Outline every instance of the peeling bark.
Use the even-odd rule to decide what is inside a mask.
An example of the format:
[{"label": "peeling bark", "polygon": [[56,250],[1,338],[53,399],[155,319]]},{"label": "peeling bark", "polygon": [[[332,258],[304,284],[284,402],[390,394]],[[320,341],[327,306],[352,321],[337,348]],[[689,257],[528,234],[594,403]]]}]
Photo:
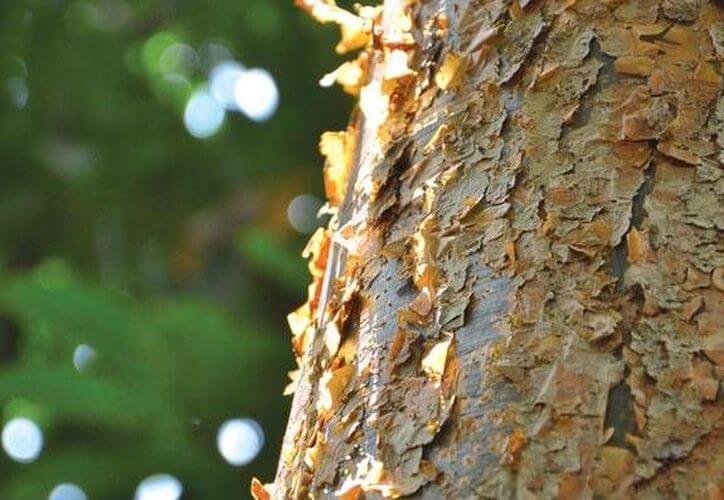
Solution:
[{"label": "peeling bark", "polygon": [[387,0],[382,8],[342,14],[323,1],[298,0],[315,18],[340,24],[347,45],[366,46],[356,59],[327,78],[359,97],[359,106],[337,147],[327,147],[326,184],[334,217],[328,229],[318,232],[307,247],[313,280],[308,303],[290,316],[299,368],[294,402],[275,481],[253,487],[256,498],[364,498],[412,496],[423,498],[560,498],[635,497],[722,498],[724,483],[721,388],[724,340],[721,327],[724,285],[723,212],[724,105],[721,77],[724,48],[724,12],[717,2],[692,0]]}]

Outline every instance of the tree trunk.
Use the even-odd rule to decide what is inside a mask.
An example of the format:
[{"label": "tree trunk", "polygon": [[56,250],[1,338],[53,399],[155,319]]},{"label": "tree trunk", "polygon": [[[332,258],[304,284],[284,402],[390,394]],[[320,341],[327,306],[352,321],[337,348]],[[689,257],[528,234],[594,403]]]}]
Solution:
[{"label": "tree trunk", "polygon": [[549,498],[636,497],[723,498],[722,392],[724,256],[720,236],[724,228],[722,162],[724,103],[721,97],[721,64],[724,47],[724,12],[716,2],[695,0],[387,0],[381,13],[366,8],[354,15],[317,0],[296,0],[318,19],[343,25],[340,52],[367,44],[358,59],[328,77],[361,97],[348,131],[323,136],[328,194],[337,211],[329,230],[317,233],[308,247],[314,281],[308,303],[290,316],[300,373],[275,483],[254,488],[258,498],[366,498],[412,496],[423,498]]}]

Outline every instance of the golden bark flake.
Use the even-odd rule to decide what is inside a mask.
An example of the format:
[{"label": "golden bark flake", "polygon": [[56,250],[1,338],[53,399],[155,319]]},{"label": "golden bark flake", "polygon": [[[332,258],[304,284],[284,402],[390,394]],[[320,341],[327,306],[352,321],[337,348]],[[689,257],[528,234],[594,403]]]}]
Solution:
[{"label": "golden bark flake", "polygon": [[505,449],[502,459],[503,464],[513,469],[517,468],[519,459],[519,455],[526,441],[524,432],[520,429],[517,429],[511,433],[506,440]]},{"label": "golden bark flake", "polygon": [[[334,23],[339,25],[341,33],[341,39],[335,49],[340,54],[364,47],[370,41],[373,27],[373,20],[350,12],[337,6],[333,0],[295,0],[296,5],[300,7],[307,12],[315,19],[321,23]],[[375,11],[364,10],[360,12],[366,15],[373,15]]]},{"label": "golden bark flake", "polygon": [[416,43],[414,38],[411,33],[414,27],[412,18],[410,14],[411,6],[419,0],[401,0],[392,3],[392,8],[385,14],[387,18],[386,21],[388,28],[383,36],[383,45],[389,49],[403,49],[410,50],[416,48]]},{"label": "golden bark flake", "polygon": [[[385,64],[381,89],[382,93],[387,96],[388,116],[393,119],[389,120],[387,124],[383,125],[383,128],[390,128],[398,120],[394,120],[396,114],[400,112],[404,109],[413,93],[417,72],[409,67],[409,61],[410,55],[406,51],[399,49],[394,49],[387,52],[385,59]],[[384,136],[385,132],[377,131],[383,135],[379,138],[385,142],[389,139]]]},{"label": "golden bark flake", "polygon": [[427,155],[429,154],[439,147],[441,147],[447,134],[451,131],[450,124],[444,123],[437,128],[430,139],[424,147],[423,153]]},{"label": "golden bark flake", "polygon": [[384,123],[386,122],[389,113],[390,101],[389,95],[382,92],[382,81],[376,80],[365,86],[360,91],[359,106],[365,118],[369,124],[370,128],[375,130]]},{"label": "golden bark flake", "polygon": [[444,91],[453,89],[459,84],[466,69],[467,61],[465,56],[452,51],[445,55],[439,69],[435,75],[435,82],[440,89]]},{"label": "golden bark flake", "polygon": [[425,286],[414,300],[410,304],[409,308],[420,316],[425,317],[431,312],[433,305],[432,300],[432,296],[429,287]]},{"label": "golden bark flake", "polygon": [[323,434],[317,431],[314,441],[313,445],[307,448],[304,453],[304,462],[310,470],[315,470],[318,460],[326,442],[325,438]]},{"label": "golden bark flake", "polygon": [[339,348],[341,340],[341,335],[338,327],[335,321],[330,321],[326,326],[324,334],[324,340],[330,359],[335,356]]},{"label": "golden bark flake", "polygon": [[325,188],[328,199],[335,206],[340,206],[344,198],[346,188],[348,184],[354,158],[356,135],[352,130],[336,132],[326,132],[322,134],[319,146],[320,152],[326,157],[324,173]]},{"label": "golden bark flake", "polygon": [[409,67],[408,62],[409,57],[406,51],[399,49],[394,49],[387,54],[385,62],[385,68],[383,78],[386,82],[393,82],[404,79],[413,78],[415,77],[417,73]]},{"label": "golden bark flake", "polygon": [[257,478],[253,478],[251,482],[251,494],[254,500],[272,500],[274,497],[274,484],[262,484]]},{"label": "golden bark flake", "polygon": [[[318,228],[308,242],[302,254],[303,257],[309,259],[308,266],[310,273],[314,279],[309,286],[307,302],[286,317],[292,333],[292,345],[296,355],[301,356],[306,350],[313,336],[314,330],[314,317],[321,290],[321,282],[326,264],[330,241],[328,229]],[[288,388],[284,391],[292,390]]]},{"label": "golden bark flake", "polygon": [[696,98],[705,102],[709,101],[715,98],[721,88],[721,77],[712,64],[702,61],[696,67],[693,74],[693,82],[694,89],[697,93]]},{"label": "golden bark flake", "polygon": [[621,2],[616,7],[614,11],[615,18],[621,21],[636,23],[655,23],[658,17],[659,5],[660,1],[644,0],[638,1]]},{"label": "golden bark flake", "polygon": [[307,332],[313,332],[312,321],[312,316],[308,302],[287,316],[288,323],[292,332],[292,344],[296,355],[300,356],[306,351],[311,335],[307,335]]},{"label": "golden bark flake", "polygon": [[417,70],[412,66],[417,43],[412,33],[414,26],[411,14],[411,7],[417,0],[402,0],[391,3],[389,9],[385,10],[384,32],[380,38],[376,38],[375,48],[381,49],[383,57],[379,62],[382,70],[380,77],[361,89],[359,105],[366,119],[365,127],[377,132],[372,145],[381,154],[387,144],[404,134],[409,121],[410,114],[415,108]]},{"label": "golden bark flake", "polygon": [[310,238],[305,248],[302,253],[302,257],[309,259],[309,271],[313,277],[321,277],[324,271],[328,254],[330,241],[329,232],[326,228],[319,227]]},{"label": "golden bark flake", "polygon": [[301,369],[295,369],[297,370],[292,370],[287,373],[287,375],[290,381],[287,385],[283,391],[283,396],[293,395],[296,391],[301,375]]},{"label": "golden bark flake", "polygon": [[294,336],[302,335],[305,331],[307,327],[311,324],[311,321],[308,304],[305,304],[291,313],[288,314],[287,319],[291,331]]},{"label": "golden bark flake", "polygon": [[326,74],[319,82],[320,86],[325,87],[329,87],[336,83],[342,86],[343,90],[350,95],[358,95],[359,91],[365,80],[369,56],[363,52],[358,59],[344,63],[332,72]]},{"label": "golden bark flake", "polygon": [[633,264],[645,261],[646,260],[651,260],[651,250],[646,239],[646,235],[634,227],[632,227],[627,235],[627,256],[629,263]]},{"label": "golden bark flake", "polygon": [[355,365],[346,365],[334,370],[329,369],[323,373],[319,381],[319,397],[317,403],[317,409],[320,414],[325,415],[338,406],[340,399],[349,383],[353,377],[355,372]]},{"label": "golden bark flake", "polygon": [[435,344],[425,355],[421,362],[421,368],[432,380],[439,382],[441,379],[444,372],[447,360],[449,348],[452,341],[452,335],[449,333],[446,339]]},{"label": "golden bark flake", "polygon": [[415,261],[415,269],[413,277],[416,286],[421,290],[425,287],[428,287],[434,296],[437,283],[438,273],[438,266],[436,262],[436,256],[439,246],[439,239],[436,233],[437,227],[437,222],[432,218],[427,218],[418,232],[413,235],[413,249]]},{"label": "golden bark flake", "polygon": [[654,68],[654,61],[652,58],[644,56],[623,56],[616,59],[614,63],[614,66],[617,72],[625,75],[640,76],[647,76],[651,74]]},{"label": "golden bark flake", "polygon": [[517,266],[517,258],[515,246],[515,241],[511,239],[506,238],[504,249],[512,270],[515,270]]}]

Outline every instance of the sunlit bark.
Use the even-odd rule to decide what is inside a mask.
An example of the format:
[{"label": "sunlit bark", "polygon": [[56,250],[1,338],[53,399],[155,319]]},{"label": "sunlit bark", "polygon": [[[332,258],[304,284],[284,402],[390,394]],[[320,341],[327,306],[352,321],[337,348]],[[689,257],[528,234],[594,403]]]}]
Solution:
[{"label": "sunlit bark", "polygon": [[[310,244],[312,284],[309,302],[290,317],[300,373],[275,483],[254,488],[259,498],[415,496],[427,498],[589,498],[594,496],[721,498],[723,473],[721,381],[724,345],[721,327],[724,269],[721,239],[723,215],[721,62],[724,40],[724,14],[716,2],[689,0],[538,0],[439,1],[387,0],[382,14],[371,10],[339,18],[347,37],[367,45],[356,61],[327,78],[359,96],[359,108],[346,132],[325,138],[327,190],[338,211],[328,231],[319,232]],[[316,1],[302,2],[311,13]]]}]

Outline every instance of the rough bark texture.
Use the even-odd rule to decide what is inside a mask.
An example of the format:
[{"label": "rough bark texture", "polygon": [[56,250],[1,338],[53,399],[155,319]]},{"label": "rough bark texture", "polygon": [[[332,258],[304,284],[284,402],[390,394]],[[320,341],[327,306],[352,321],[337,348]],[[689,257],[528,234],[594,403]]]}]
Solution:
[{"label": "rough bark texture", "polygon": [[272,485],[254,487],[258,498],[365,498],[411,496],[423,498],[554,498],[635,497],[723,498],[722,401],[724,254],[720,237],[724,228],[722,163],[724,139],[721,65],[724,48],[724,11],[717,2],[698,0],[386,0],[383,11],[366,10],[353,15],[313,0],[298,0],[315,18],[343,25],[341,51],[367,45],[356,61],[327,76],[361,98],[349,130],[323,137],[329,200],[338,210],[329,230],[319,232],[309,244],[313,282],[308,303],[290,316],[300,371],[277,476]]}]

